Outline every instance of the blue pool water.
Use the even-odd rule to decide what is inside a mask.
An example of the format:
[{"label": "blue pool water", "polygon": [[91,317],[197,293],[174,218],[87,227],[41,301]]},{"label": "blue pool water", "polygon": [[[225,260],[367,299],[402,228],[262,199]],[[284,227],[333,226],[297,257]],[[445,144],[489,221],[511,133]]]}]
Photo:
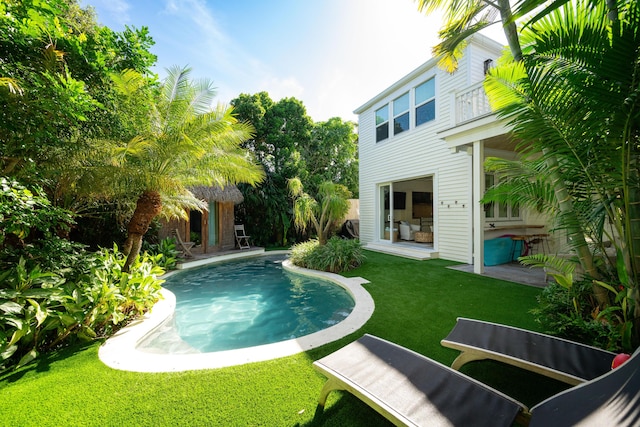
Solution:
[{"label": "blue pool water", "polygon": [[[176,295],[176,310],[172,327],[183,341],[197,351],[210,352],[242,348],[282,341],[310,334],[337,324],[348,316],[354,307],[354,301],[344,289],[331,282],[290,273],[283,270],[282,264],[287,255],[270,255],[236,261],[232,261],[177,273],[168,278],[164,286]],[[161,337],[147,339],[146,347],[166,347]],[[173,332],[164,330],[164,339]]]}]

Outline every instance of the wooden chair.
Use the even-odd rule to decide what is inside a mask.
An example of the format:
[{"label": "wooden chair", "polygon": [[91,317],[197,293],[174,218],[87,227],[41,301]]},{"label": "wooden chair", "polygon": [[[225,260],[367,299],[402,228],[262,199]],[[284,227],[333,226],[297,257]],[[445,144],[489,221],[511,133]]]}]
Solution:
[{"label": "wooden chair", "polygon": [[189,241],[187,242],[183,241],[178,230],[179,229],[173,229],[172,233],[184,257],[189,258],[193,257],[193,255],[190,250],[195,244],[194,242]]},{"label": "wooden chair", "polygon": [[234,225],[234,231],[237,244],[240,249],[249,249],[250,245],[249,240],[250,236],[245,233],[244,225],[242,224],[240,225]]}]

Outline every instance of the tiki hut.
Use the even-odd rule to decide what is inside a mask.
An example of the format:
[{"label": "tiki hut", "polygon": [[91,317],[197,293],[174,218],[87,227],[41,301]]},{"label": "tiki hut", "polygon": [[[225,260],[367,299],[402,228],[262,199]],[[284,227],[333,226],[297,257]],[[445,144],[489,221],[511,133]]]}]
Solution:
[{"label": "tiki hut", "polygon": [[182,220],[172,220],[162,226],[161,237],[165,237],[171,235],[172,230],[177,230],[184,241],[194,241],[199,248],[198,252],[205,253],[227,250],[235,248],[234,223],[234,206],[244,200],[242,194],[236,186],[231,185],[223,188],[201,186],[190,188],[191,192],[198,198],[208,203],[208,211],[190,211],[188,221]]}]

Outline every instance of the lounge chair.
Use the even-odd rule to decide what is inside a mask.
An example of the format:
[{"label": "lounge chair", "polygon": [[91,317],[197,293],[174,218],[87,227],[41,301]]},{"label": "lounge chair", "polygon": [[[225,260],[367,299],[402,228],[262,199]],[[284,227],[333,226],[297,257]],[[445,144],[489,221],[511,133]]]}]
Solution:
[{"label": "lounge chair", "polygon": [[313,363],[314,367],[328,377],[319,399],[319,412],[324,407],[328,394],[334,390],[347,390],[395,424],[411,426],[440,425],[510,426],[518,414],[526,410],[524,405],[493,389],[473,379],[415,352],[375,336],[365,335],[360,339]]},{"label": "lounge chair", "polygon": [[640,350],[636,351],[632,357],[620,367],[590,381],[560,393],[535,406],[529,411],[525,405],[457,371],[401,346],[370,335],[365,336],[312,364],[329,379],[321,391],[316,417],[321,414],[329,393],[334,390],[347,390],[396,425],[416,426],[511,426],[515,421],[531,427],[542,426],[570,426],[583,425],[632,427],[640,425]]},{"label": "lounge chair", "polygon": [[182,254],[183,257],[187,257],[188,258],[193,257],[193,255],[190,250],[194,245],[195,243],[190,241],[186,242],[181,239],[178,229],[173,229],[172,233],[176,240],[180,248],[179,249]]},{"label": "lounge chair", "polygon": [[249,240],[250,236],[246,235],[244,227],[244,225],[234,225],[234,231],[237,244],[240,249],[249,249],[250,247]]},{"label": "lounge chair", "polygon": [[458,350],[462,352],[454,361],[451,367],[457,370],[466,363],[476,360],[491,359],[532,371],[572,385],[576,385],[600,376],[609,371],[615,354],[601,349],[556,337],[509,326],[459,317],[455,326],[446,338],[441,341],[441,345]]}]

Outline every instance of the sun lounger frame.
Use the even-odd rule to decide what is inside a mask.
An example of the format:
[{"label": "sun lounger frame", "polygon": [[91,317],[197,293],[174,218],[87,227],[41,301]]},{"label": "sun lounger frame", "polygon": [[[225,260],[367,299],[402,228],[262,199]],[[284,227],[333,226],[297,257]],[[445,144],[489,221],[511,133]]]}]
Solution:
[{"label": "sun lounger frame", "polygon": [[462,352],[450,366],[457,371],[468,362],[489,359],[494,360],[531,371],[572,385],[576,385],[600,376],[609,371],[615,354],[605,350],[564,339],[544,334],[500,324],[459,317],[455,326],[446,338],[441,341],[442,346],[458,350]]}]

